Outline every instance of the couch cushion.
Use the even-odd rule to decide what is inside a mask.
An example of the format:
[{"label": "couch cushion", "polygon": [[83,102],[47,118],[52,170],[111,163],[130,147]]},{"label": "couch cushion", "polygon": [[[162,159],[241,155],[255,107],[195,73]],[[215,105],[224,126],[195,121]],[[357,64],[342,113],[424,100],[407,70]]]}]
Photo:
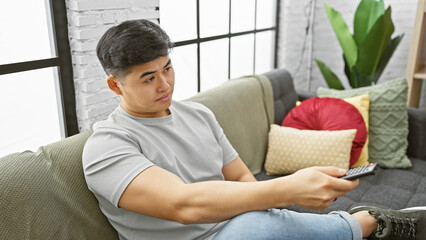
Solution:
[{"label": "couch cushion", "polygon": [[46,146],[40,147],[36,153],[28,151],[9,155],[0,159],[0,222],[1,228],[0,239],[48,239],[118,239],[117,234],[98,207],[98,202],[87,187],[82,170],[81,155],[83,147],[91,132],[85,132]]},{"label": "couch cushion", "polygon": [[231,80],[213,89],[198,94],[187,100],[198,102],[209,108],[216,116],[217,120],[223,129],[225,134],[242,159],[254,175],[261,171],[266,154],[269,128],[273,120],[273,101],[272,90],[270,82],[267,77],[260,75],[253,75]]}]

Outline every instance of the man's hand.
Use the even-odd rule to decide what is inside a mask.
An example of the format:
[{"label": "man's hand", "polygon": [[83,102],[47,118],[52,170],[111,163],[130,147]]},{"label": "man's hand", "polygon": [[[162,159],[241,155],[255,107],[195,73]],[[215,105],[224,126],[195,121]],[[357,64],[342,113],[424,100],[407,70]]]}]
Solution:
[{"label": "man's hand", "polygon": [[297,205],[306,208],[321,210],[325,209],[329,204],[333,202],[336,198],[344,195],[358,186],[359,182],[358,180],[348,181],[349,180],[338,179],[337,177],[342,176],[347,172],[343,169],[334,167],[312,167],[310,168],[302,169],[289,176],[283,177],[278,180],[283,182],[287,191],[286,197],[290,199],[286,202],[290,202],[293,205]]}]

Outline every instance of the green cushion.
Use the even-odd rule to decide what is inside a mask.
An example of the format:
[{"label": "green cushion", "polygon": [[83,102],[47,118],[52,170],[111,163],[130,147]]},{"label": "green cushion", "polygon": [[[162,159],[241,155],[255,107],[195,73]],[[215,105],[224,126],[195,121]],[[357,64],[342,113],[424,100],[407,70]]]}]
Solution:
[{"label": "green cushion", "polygon": [[215,88],[198,94],[187,100],[198,102],[208,107],[215,115],[225,134],[242,159],[254,175],[261,172],[266,155],[269,128],[274,118],[273,113],[273,97],[272,88],[267,77],[260,75],[254,76],[248,76],[237,79],[230,80]]},{"label": "green cushion", "polygon": [[87,187],[82,170],[81,155],[83,147],[91,132],[89,131],[40,148],[36,153],[28,151],[13,154],[0,158],[0,224],[1,228],[0,239],[118,239],[117,234],[100,210],[96,199]]},{"label": "green cushion", "polygon": [[370,94],[369,133],[369,162],[377,162],[380,166],[388,168],[407,168],[411,167],[411,163],[406,154],[408,143],[407,139],[408,133],[408,117],[406,107],[408,86],[405,79],[394,80],[368,87],[359,88],[355,89],[343,90],[328,89],[320,87],[317,91],[318,97],[330,97],[345,98],[365,94]]}]

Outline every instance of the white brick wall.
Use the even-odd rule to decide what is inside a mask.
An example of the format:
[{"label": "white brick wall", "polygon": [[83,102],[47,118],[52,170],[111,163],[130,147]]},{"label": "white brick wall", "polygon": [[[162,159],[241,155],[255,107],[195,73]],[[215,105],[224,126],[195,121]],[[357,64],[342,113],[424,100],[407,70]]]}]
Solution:
[{"label": "white brick wall", "polygon": [[76,100],[77,117],[80,131],[84,131],[90,129],[92,124],[98,120],[105,119],[108,115],[119,103],[119,97],[109,90],[106,83],[106,75],[99,63],[95,51],[98,40],[107,29],[126,20],[137,19],[149,19],[158,23],[159,15],[159,0],[70,0],[66,2],[67,4],[67,12],[69,27],[69,35],[72,54]]},{"label": "white brick wall", "polygon": [[[296,89],[308,90],[308,57],[309,37],[306,43],[306,50],[303,58],[300,57],[301,53],[307,20],[304,14],[305,7],[311,0],[282,0],[281,7],[280,29],[278,49],[279,53],[278,59],[279,67],[285,67],[290,71],[295,79],[295,85]],[[360,1],[324,0],[316,0],[313,44],[312,61],[317,58],[325,62],[348,88],[347,80],[343,70],[344,64],[342,57],[343,53],[325,12],[324,3],[339,11],[352,32],[354,13]],[[394,53],[379,81],[382,82],[401,77],[405,77],[406,70],[417,4],[417,0],[385,0],[385,7],[392,6],[392,17],[395,27],[395,31],[392,37],[404,33],[403,39]],[[314,91],[320,86],[327,86],[315,62],[312,62],[311,77],[311,90]],[[302,63],[299,71],[294,73],[300,61]],[[424,97],[421,105],[426,106]],[[422,96],[426,95],[424,90]]]}]

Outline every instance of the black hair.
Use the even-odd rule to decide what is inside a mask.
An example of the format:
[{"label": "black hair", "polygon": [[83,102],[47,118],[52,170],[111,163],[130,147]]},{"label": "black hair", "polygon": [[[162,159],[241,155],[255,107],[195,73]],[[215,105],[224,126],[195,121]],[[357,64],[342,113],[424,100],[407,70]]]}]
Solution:
[{"label": "black hair", "polygon": [[96,50],[98,58],[102,66],[108,75],[112,75],[116,77],[121,81],[124,81],[124,77],[130,72],[131,68],[136,65],[146,63],[162,56],[167,56],[170,52],[174,45],[167,34],[156,24],[148,20],[132,20],[123,22],[116,26],[112,27],[106,31],[99,41]]}]

